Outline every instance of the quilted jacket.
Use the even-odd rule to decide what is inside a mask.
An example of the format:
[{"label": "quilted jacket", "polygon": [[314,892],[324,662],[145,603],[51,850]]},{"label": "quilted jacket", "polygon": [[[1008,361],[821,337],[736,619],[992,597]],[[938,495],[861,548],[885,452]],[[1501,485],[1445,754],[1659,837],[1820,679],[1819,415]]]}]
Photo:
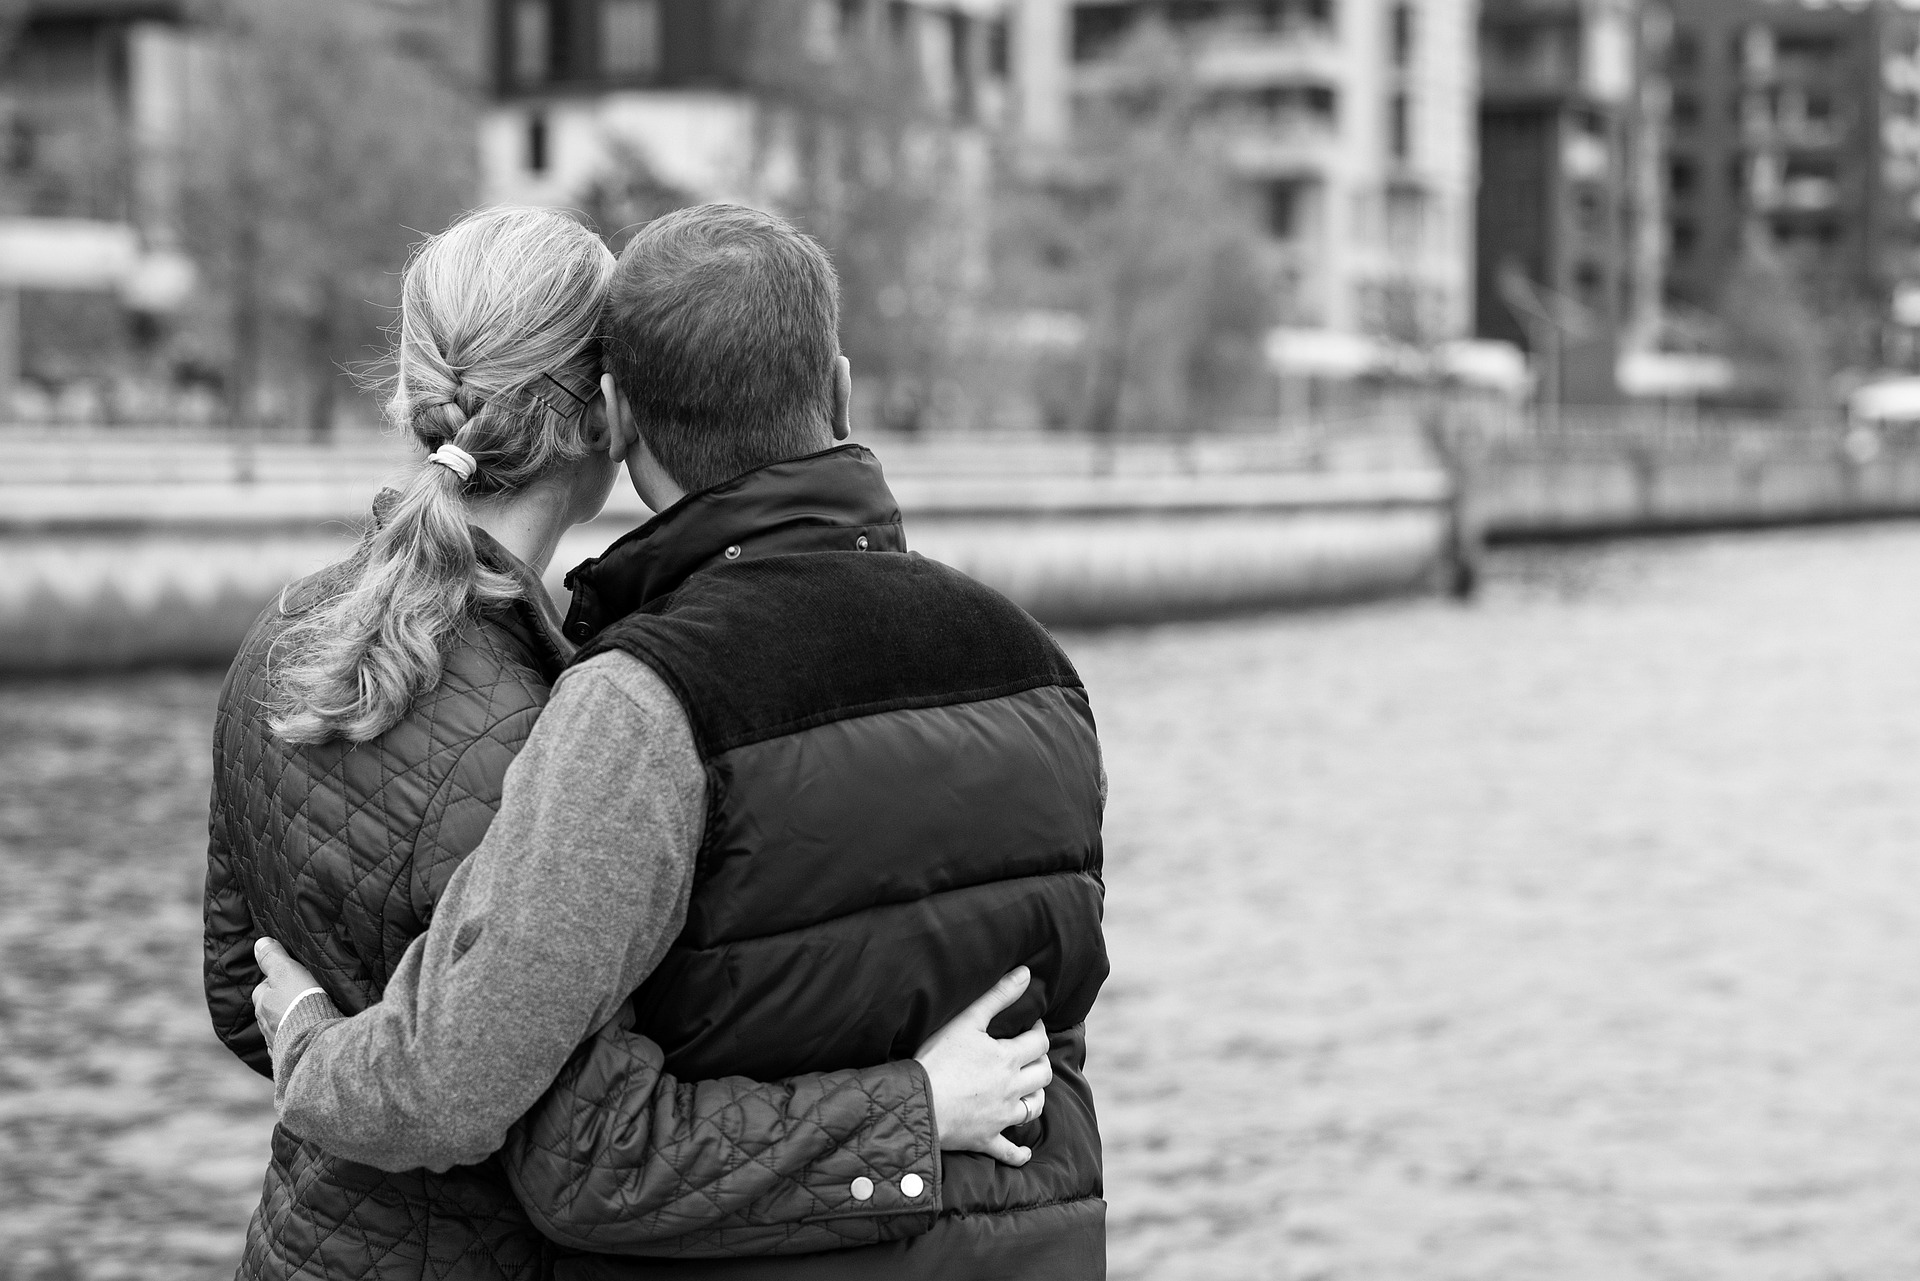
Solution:
[{"label": "quilted jacket", "polygon": [[[216,1032],[238,1056],[265,1076],[272,1067],[253,1017],[249,994],[260,978],[250,948],[261,934],[280,939],[349,1015],[377,1001],[409,942],[428,927],[436,901],[458,863],[480,843],[498,807],[507,766],[529,733],[568,648],[531,602],[546,599],[526,568],[476,530],[484,555],[497,569],[521,575],[526,599],[473,619],[447,652],[443,681],[386,734],[366,744],[290,747],[272,738],[260,716],[272,647],[293,614],[332,589],[334,569],[294,586],[260,616],[229,673],[216,720],[205,927],[205,985]],[[695,1233],[719,1250],[814,1250],[845,1243],[845,1230],[814,1222],[822,1179],[838,1185],[877,1149],[906,1163],[929,1163],[927,1118],[904,1122],[925,1097],[847,1072],[764,1086],[738,1079],[689,1083],[662,1079],[660,1049],[617,1019],[576,1053],[575,1070],[607,1075],[590,1086],[612,1102],[603,1112],[571,1106],[583,1093],[567,1096],[565,1117],[611,1139],[599,1156],[636,1194],[627,1230],[649,1242]],[[240,1275],[249,1281],[294,1278],[491,1281],[549,1276],[553,1251],[513,1197],[502,1157],[449,1171],[389,1173],[336,1158],[276,1126],[261,1204],[250,1225]]]},{"label": "quilted jacket", "polygon": [[905,553],[899,513],[870,453],[847,447],[761,469],[689,498],[575,573],[570,633],[591,639],[580,657],[618,650],[656,670],[685,705],[708,773],[708,816],[686,928],[634,1001],[637,1028],[658,1043],[675,1074],[780,1076],[901,1059],[1008,968],[1027,963],[1035,976],[1027,994],[995,1022],[1002,1037],[1045,1019],[1056,1072],[1044,1116],[1014,1136],[1036,1153],[1020,1170],[971,1154],[946,1154],[938,1190],[914,1176],[891,1184],[856,1178],[824,1201],[822,1215],[860,1208],[873,1219],[932,1220],[926,1233],[806,1258],[639,1264],[607,1253],[640,1253],[623,1225],[630,1189],[594,1170],[595,1154],[551,1112],[510,1143],[524,1200],[549,1232],[590,1253],[562,1258],[558,1276],[659,1278],[930,1277],[1091,1281],[1105,1273],[1100,1143],[1084,1066],[1083,1021],[1108,971],[1101,926],[1101,761],[1087,696],[1069,661],[1043,629],[1003,597],[948,568]]},{"label": "quilted jacket", "polygon": [[[204,960],[208,1001],[217,1033],[249,1066],[270,1077],[271,1064],[253,1015],[249,994],[259,978],[250,947],[264,933],[282,941],[348,1015],[375,1003],[409,943],[428,928],[434,904],[460,861],[480,843],[499,804],[506,769],[530,732],[564,660],[564,649],[533,606],[521,601],[468,622],[447,651],[442,682],[374,742],[291,747],[273,738],[259,710],[267,700],[270,650],[296,614],[333,591],[337,566],[293,586],[261,614],[229,672],[216,717]],[[276,1125],[262,1199],[250,1225],[239,1275],[252,1281],[292,1278],[467,1279],[535,1278],[543,1274],[545,1244],[515,1200],[497,1162],[433,1172],[389,1173],[337,1159]],[[510,571],[519,563],[485,539],[489,560]]]}]

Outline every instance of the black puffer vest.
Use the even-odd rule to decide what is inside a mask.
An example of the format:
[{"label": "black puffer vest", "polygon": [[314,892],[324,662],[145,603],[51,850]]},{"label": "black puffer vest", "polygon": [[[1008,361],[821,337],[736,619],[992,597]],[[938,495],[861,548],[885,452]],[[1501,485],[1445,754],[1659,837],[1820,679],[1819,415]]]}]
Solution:
[{"label": "black puffer vest", "polygon": [[[273,647],[296,613],[332,590],[333,569],[295,585],[261,615],[229,672],[216,719],[206,914],[206,990],[217,1033],[253,1069],[272,1075],[248,996],[260,977],[252,961],[251,941],[262,934],[281,940],[348,1015],[377,1002],[409,942],[427,930],[435,904],[456,867],[480,842],[498,809],[506,770],[531,730],[567,650],[534,604],[545,592],[518,561],[480,533],[481,554],[497,569],[522,577],[527,598],[472,619],[448,648],[442,680],[393,728],[369,743],[290,746],[274,738],[263,719]],[[493,1160],[445,1172],[388,1173],[334,1157],[277,1126],[260,1206],[250,1225],[239,1276],[245,1280],[527,1281],[542,1275],[544,1246]]]},{"label": "black puffer vest", "polygon": [[[898,511],[869,452],[846,447],[761,469],[689,498],[575,572],[569,636],[593,640],[581,657],[618,650],[655,669],[686,706],[707,771],[708,816],[686,928],[638,997],[639,1028],[665,1049],[669,1070],[688,1080],[735,1074],[765,1079],[902,1058],[1016,964],[1033,968],[1031,990],[992,1027],[1003,1037],[1045,1018],[1056,1072],[1044,1116],[1013,1137],[1034,1147],[1032,1163],[1016,1171],[974,1154],[946,1154],[938,1220],[924,1237],[816,1256],[684,1263],[580,1258],[562,1262],[559,1276],[1083,1279],[1105,1275],[1100,1141],[1085,1075],[1083,1021],[1104,979],[1100,754],[1086,694],[1066,656],[1034,621],[998,594],[939,564],[906,554]],[[931,1210],[898,1186],[846,1191],[906,1214]]]}]

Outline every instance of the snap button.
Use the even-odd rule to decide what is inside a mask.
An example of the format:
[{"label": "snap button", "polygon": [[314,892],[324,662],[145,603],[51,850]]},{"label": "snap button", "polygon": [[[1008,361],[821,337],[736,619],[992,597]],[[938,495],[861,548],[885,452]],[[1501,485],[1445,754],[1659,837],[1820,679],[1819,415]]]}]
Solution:
[{"label": "snap button", "polygon": [[918,1174],[908,1173],[901,1180],[901,1191],[908,1199],[918,1198],[924,1190],[924,1182]]},{"label": "snap button", "polygon": [[570,629],[574,639],[584,641],[590,635],[591,629],[590,625],[585,622],[578,622]]},{"label": "snap button", "polygon": [[868,549],[868,538],[864,535],[857,537],[856,544],[857,549],[864,551]]},{"label": "snap button", "polygon": [[724,554],[726,559],[731,560],[737,559],[741,554],[741,547],[738,545],[730,545],[725,550]]},{"label": "snap button", "polygon": [[871,1179],[865,1176],[859,1176],[852,1181],[850,1190],[853,1197],[856,1201],[867,1201],[872,1197],[874,1190],[874,1185]]}]

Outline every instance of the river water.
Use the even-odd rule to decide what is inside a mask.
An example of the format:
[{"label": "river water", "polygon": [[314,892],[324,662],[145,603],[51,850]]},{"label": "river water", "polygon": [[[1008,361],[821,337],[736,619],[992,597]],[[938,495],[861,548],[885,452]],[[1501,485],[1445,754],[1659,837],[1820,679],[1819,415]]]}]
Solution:
[{"label": "river water", "polygon": [[[1337,1281],[1910,1281],[1920,1274],[1920,812],[1910,787],[1920,744],[1920,529],[1892,526],[1500,554],[1476,604],[1422,600],[1319,613],[1067,637],[1099,711],[1113,789],[1108,819],[1109,933],[1115,972],[1093,1018],[1091,1067],[1106,1135],[1114,1276]],[[228,1276],[264,1158],[267,1090],[213,1046],[197,1001],[197,901],[211,676],[160,675],[0,689],[0,1279]]]}]

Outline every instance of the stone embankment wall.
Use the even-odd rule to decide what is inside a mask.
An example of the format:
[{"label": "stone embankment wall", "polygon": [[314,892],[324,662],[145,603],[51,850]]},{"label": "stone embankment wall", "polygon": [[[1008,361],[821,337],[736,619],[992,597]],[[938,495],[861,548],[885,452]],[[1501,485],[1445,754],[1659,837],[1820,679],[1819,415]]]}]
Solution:
[{"label": "stone embankment wall", "polygon": [[[1227,439],[1106,446],[1067,439],[888,441],[877,445],[908,521],[909,546],[993,584],[1051,625],[1090,626],[1333,601],[1465,585],[1478,544],[1920,514],[1920,448],[1857,433],[1567,431],[1466,443],[1450,471],[1434,464],[1417,433],[1373,431],[1330,442]],[[373,438],[324,448],[119,433],[0,436],[0,674],[226,661],[262,605],[284,584],[344,554],[357,536],[373,493],[410,463],[399,445]],[[564,538],[548,582],[558,597],[564,572],[648,516],[629,490],[601,518]]]},{"label": "stone embankment wall", "polygon": [[[1276,444],[1223,441],[1101,450],[1082,441],[890,443],[878,447],[907,518],[909,546],[989,582],[1053,625],[1097,625],[1409,592],[1433,582],[1447,560],[1451,492],[1446,475],[1413,452],[1332,460],[1345,465],[1306,472]],[[260,608],[281,586],[348,551],[373,493],[409,463],[404,453],[377,440],[325,449],[122,436],[103,440],[28,438],[0,443],[0,672],[16,673],[226,661]],[[647,517],[629,491],[598,521],[570,532],[555,558],[548,586],[561,596],[563,573]]]},{"label": "stone embankment wall", "polygon": [[1531,541],[1849,520],[1920,516],[1920,450],[1911,439],[1870,434],[1743,429],[1726,431],[1650,432],[1590,430],[1508,438],[1468,451],[1467,473],[1472,518],[1490,541]]}]

